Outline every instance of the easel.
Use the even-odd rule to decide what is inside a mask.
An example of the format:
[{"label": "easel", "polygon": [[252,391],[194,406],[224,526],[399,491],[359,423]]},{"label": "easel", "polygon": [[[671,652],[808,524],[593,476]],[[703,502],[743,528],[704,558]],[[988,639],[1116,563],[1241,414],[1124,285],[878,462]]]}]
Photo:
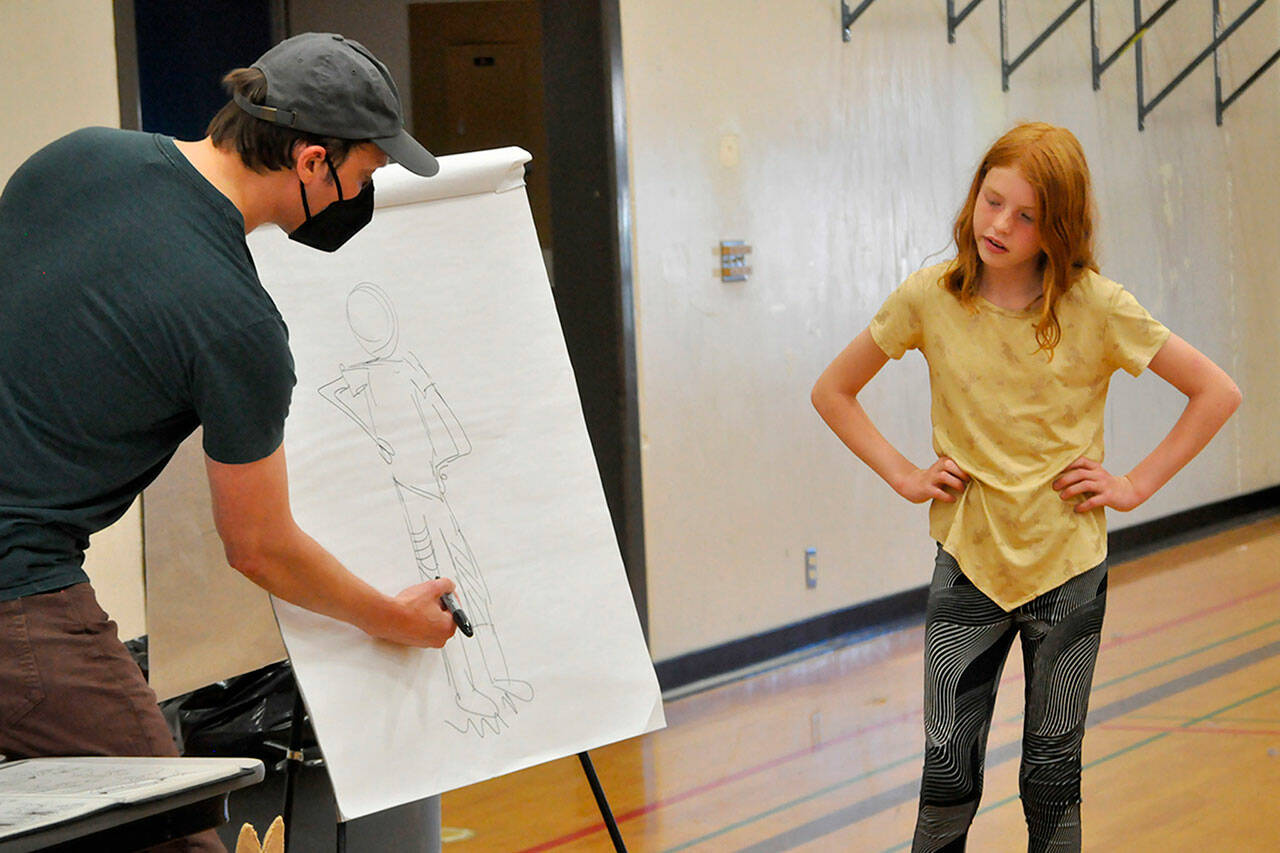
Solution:
[{"label": "easel", "polygon": [[[289,745],[284,757],[286,776],[284,802],[282,813],[285,826],[285,853],[289,853],[292,842],[292,813],[297,773],[304,763],[302,744],[305,709],[301,693],[295,681],[295,697],[291,723]],[[603,789],[587,751],[581,751],[577,756],[609,833],[616,853],[627,853],[625,844]],[[336,853],[346,853],[346,821],[338,821],[336,828]]]},{"label": "easel", "polygon": [[622,837],[595,771],[588,753],[584,751],[577,754],[597,803],[598,808],[607,827],[617,853],[627,853]]}]

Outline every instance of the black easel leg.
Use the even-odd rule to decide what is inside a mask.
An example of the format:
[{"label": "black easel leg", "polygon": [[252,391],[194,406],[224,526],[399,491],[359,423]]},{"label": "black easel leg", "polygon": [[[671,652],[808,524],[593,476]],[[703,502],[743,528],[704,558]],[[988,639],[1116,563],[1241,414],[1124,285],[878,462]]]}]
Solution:
[{"label": "black easel leg", "polygon": [[293,832],[292,813],[293,809],[297,772],[302,763],[302,744],[305,709],[300,690],[295,683],[295,702],[293,707],[289,747],[286,756],[286,775],[283,814],[285,829],[285,851],[288,853],[292,843]]},{"label": "black easel leg", "polygon": [[626,847],[588,753],[584,751],[577,754],[596,800],[598,808],[608,828],[616,853],[626,853]]},{"label": "black easel leg", "polygon": [[336,849],[337,853],[345,853],[346,849],[346,821],[339,821],[336,827]]}]

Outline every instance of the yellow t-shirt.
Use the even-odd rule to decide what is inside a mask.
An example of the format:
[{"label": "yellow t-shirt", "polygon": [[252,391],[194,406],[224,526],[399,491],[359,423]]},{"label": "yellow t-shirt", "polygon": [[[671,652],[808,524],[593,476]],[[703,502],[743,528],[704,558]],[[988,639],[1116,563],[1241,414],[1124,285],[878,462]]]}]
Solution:
[{"label": "yellow t-shirt", "polygon": [[930,532],[980,591],[1009,611],[1099,564],[1106,556],[1105,510],[1079,513],[1052,488],[1052,483],[1077,457],[1103,458],[1104,407],[1111,374],[1119,367],[1138,376],[1171,335],[1122,286],[1087,270],[1056,306],[1062,335],[1052,360],[1038,348],[1033,329],[1040,310],[1010,311],[979,297],[972,312],[938,282],[950,264],[943,263],[915,272],[891,295],[869,325],[872,337],[886,355],[897,360],[909,349],[920,349],[929,365],[933,446],[938,454],[950,457],[972,478],[956,502],[933,501],[930,511]]}]

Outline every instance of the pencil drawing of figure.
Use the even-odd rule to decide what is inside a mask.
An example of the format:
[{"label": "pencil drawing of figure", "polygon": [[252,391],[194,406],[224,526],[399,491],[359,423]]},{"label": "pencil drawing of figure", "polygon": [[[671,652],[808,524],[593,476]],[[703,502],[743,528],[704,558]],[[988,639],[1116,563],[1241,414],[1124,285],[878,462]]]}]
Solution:
[{"label": "pencil drawing of figure", "polygon": [[511,678],[491,617],[491,597],[471,549],[446,498],[446,467],[473,450],[464,429],[440,393],[436,385],[413,352],[398,353],[399,331],[396,309],[388,295],[374,283],[362,282],[349,292],[346,303],[347,324],[370,359],[351,365],[339,365],[339,376],[318,389],[321,396],[354,421],[372,439],[384,464],[388,467],[401,506],[418,571],[424,580],[445,576],[455,579],[457,602],[470,617],[475,633],[474,639],[452,639],[442,650],[445,667],[458,712],[444,722],[462,732],[497,733],[510,722],[503,715],[517,712],[517,702],[530,702],[534,693],[529,683]]}]

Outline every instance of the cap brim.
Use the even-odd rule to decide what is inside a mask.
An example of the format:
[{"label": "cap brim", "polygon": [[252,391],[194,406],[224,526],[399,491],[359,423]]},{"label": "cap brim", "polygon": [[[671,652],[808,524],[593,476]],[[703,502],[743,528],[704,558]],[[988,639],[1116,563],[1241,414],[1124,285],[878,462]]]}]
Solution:
[{"label": "cap brim", "polygon": [[439,172],[438,160],[406,131],[402,130],[397,136],[372,140],[391,160],[400,164],[410,171],[425,177],[432,177]]}]

